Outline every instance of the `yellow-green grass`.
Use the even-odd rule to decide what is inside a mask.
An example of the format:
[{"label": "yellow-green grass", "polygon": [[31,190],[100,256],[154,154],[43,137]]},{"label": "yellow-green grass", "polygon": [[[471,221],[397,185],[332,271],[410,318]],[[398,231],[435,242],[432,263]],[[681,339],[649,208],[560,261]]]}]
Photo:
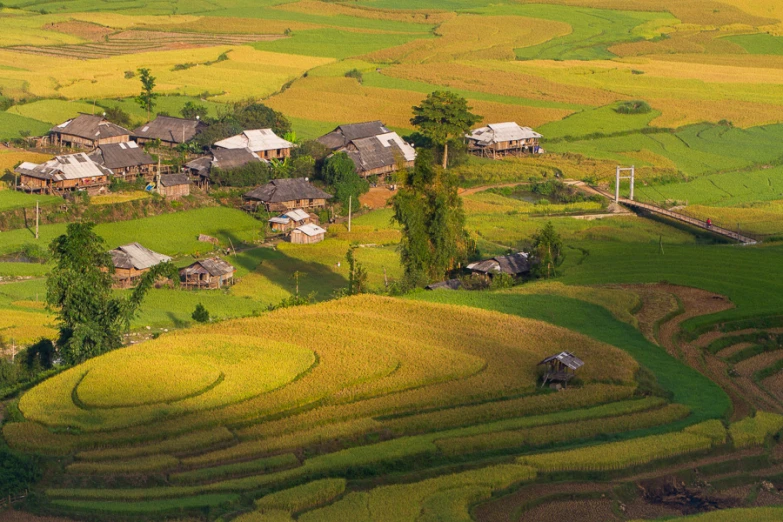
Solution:
[{"label": "yellow-green grass", "polygon": [[[11,170],[16,167],[19,163],[26,161],[34,163],[40,163],[46,161],[52,157],[49,155],[23,151],[9,150],[0,150],[0,175],[5,173],[6,170]],[[50,198],[41,198],[45,200]]]},{"label": "yellow-green grass", "polygon": [[176,467],[179,462],[177,458],[167,455],[151,455],[127,460],[116,460],[96,462],[76,462],[69,465],[66,468],[68,472],[76,474],[98,474],[115,473],[128,474],[150,472],[155,472]]},{"label": "yellow-green grass", "polygon": [[[0,190],[0,211],[11,210],[21,208],[34,209],[37,203],[41,206],[52,205],[63,202],[62,198],[56,196],[40,195],[32,195],[8,189],[6,190]],[[4,156],[11,156],[11,154],[0,154],[0,162],[4,161]]]},{"label": "yellow-green grass", "polygon": [[[25,395],[20,402],[20,408],[26,418],[54,426],[77,426],[87,431],[114,429],[150,422],[168,417],[225,406],[257,397],[292,381],[312,367],[316,360],[313,352],[305,348],[243,336],[173,334],[147,344],[114,351],[99,359],[93,359],[58,375]],[[155,353],[154,359],[149,356],[150,350]]]},{"label": "yellow-green grass", "polygon": [[[25,136],[41,136],[47,133],[51,126],[47,123],[6,112],[0,112],[0,141],[13,140],[20,139]],[[2,76],[6,72],[0,67],[0,89],[4,88]]]},{"label": "yellow-green grass", "polygon": [[[146,67],[156,76],[158,92],[196,96],[206,91],[219,101],[237,101],[251,97],[260,98],[276,92],[287,82],[300,76],[310,68],[327,63],[332,59],[273,53],[255,50],[248,46],[218,47],[134,54],[95,60],[83,61],[41,56],[31,59],[29,55],[5,50],[0,51],[0,78],[25,81],[30,94],[43,97],[62,97],[73,100],[87,99],[122,98],[136,95],[139,88],[138,78],[125,78],[125,71]],[[229,59],[209,65],[202,65],[182,70],[173,70],[176,64],[192,63],[203,64],[214,60],[225,52]],[[229,76],[233,79],[228,85],[225,80]],[[10,66],[14,69],[5,69],[1,66]]]},{"label": "yellow-green grass", "polygon": [[262,512],[275,509],[293,513],[299,512],[325,504],[341,495],[345,490],[347,481],[341,477],[331,479],[324,479],[307,483],[296,487],[267,495],[255,501],[256,508]]},{"label": "yellow-green grass", "polygon": [[769,436],[773,435],[783,429],[783,416],[767,412],[759,411],[752,417],[748,417],[729,426],[729,434],[736,448],[740,448],[755,445],[761,445]]},{"label": "yellow-green grass", "polygon": [[13,341],[19,344],[29,344],[41,338],[55,339],[58,331],[54,329],[55,318],[49,314],[36,312],[7,309],[0,313],[0,334],[5,340],[9,342]]},{"label": "yellow-green grass", "polygon": [[[105,444],[107,430],[125,428],[115,432],[113,445],[127,441],[157,439],[237,421],[250,421],[319,402],[323,420],[335,421],[330,407],[346,404],[345,416],[388,414],[420,408],[443,406],[530,393],[536,389],[537,364],[545,355],[578,343],[581,356],[605,360],[604,364],[587,367],[580,376],[585,384],[609,379],[631,383],[637,364],[625,353],[568,331],[537,322],[468,308],[412,303],[387,298],[363,296],[325,304],[281,310],[258,318],[230,321],[180,334],[165,335],[155,341],[112,352],[66,371],[23,395],[19,405],[25,417],[50,425],[77,426],[96,435],[38,434],[20,440],[13,433],[21,434],[28,428],[8,426],[6,433],[11,443],[25,445],[40,439],[45,446],[62,437],[62,446]],[[144,387],[148,403],[161,397],[161,383],[151,382],[141,373],[156,360],[145,361],[149,353],[182,357],[181,372],[196,367],[214,367],[224,374],[221,382],[206,390],[198,389],[201,384],[177,386],[178,400],[172,402],[121,408],[134,396],[120,391]],[[91,402],[117,407],[83,410],[72,401],[92,392]],[[310,364],[313,347],[318,351],[318,364],[295,381],[290,380]],[[125,363],[119,373],[113,372],[114,362]],[[262,366],[276,364],[277,368],[264,374]],[[528,340],[523,346],[517,342],[521,334]],[[483,342],[474,342],[478,331]],[[166,391],[164,399],[171,399],[171,391]],[[156,419],[155,425],[141,425]]]},{"label": "yellow-green grass", "polygon": [[102,114],[103,108],[82,102],[70,101],[55,99],[41,100],[21,105],[16,105],[11,107],[7,112],[53,124],[54,125],[62,123],[69,119],[76,117],[81,113],[90,114]]},{"label": "yellow-green grass", "polygon": [[150,193],[142,191],[134,191],[132,192],[113,193],[111,194],[101,195],[91,198],[90,203],[94,205],[102,205],[122,203],[144,199],[151,197]]},{"label": "yellow-green grass", "polygon": [[81,452],[77,455],[78,459],[86,461],[100,461],[120,459],[128,459],[153,454],[180,453],[198,450],[201,448],[227,442],[233,439],[233,433],[225,427],[221,426],[210,430],[200,431],[172,438],[156,443],[95,450]]}]

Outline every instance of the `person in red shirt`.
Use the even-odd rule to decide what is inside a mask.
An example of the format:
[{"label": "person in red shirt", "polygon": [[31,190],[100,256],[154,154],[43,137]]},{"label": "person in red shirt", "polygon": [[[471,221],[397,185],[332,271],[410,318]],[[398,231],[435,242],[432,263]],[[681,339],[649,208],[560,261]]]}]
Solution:
[{"label": "person in red shirt", "polygon": [[710,218],[707,218],[706,223],[707,227],[710,228],[712,227],[712,222]]}]

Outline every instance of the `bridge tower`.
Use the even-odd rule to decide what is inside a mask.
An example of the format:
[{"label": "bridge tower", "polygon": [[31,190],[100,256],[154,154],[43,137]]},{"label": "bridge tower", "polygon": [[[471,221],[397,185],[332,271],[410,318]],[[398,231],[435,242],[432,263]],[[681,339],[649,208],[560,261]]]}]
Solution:
[{"label": "bridge tower", "polygon": [[[620,193],[620,179],[630,179],[630,192],[629,199],[633,201],[634,199],[635,171],[635,166],[633,165],[630,167],[620,167],[619,164],[616,168],[616,175],[615,198],[615,203],[619,203]],[[631,173],[627,176],[622,176],[621,174],[627,172]]]}]

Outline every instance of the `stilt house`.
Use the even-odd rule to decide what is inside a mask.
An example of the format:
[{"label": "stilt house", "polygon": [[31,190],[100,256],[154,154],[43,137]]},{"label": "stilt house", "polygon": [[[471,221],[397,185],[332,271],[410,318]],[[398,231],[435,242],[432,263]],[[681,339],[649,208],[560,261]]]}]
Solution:
[{"label": "stilt house", "polygon": [[109,182],[110,170],[93,162],[84,152],[70,155],[58,156],[53,159],[42,164],[36,164],[25,162],[19,165],[14,171],[20,176],[19,189],[27,192],[57,195],[63,195],[69,192],[84,190],[93,195],[104,193]]},{"label": "stilt house", "polygon": [[285,211],[296,209],[315,209],[325,207],[327,202],[333,196],[314,186],[305,178],[294,178],[290,179],[276,179],[245,194],[244,198],[248,204],[249,208],[254,209],[262,205],[268,212]]},{"label": "stilt house", "polygon": [[165,116],[158,116],[152,121],[135,130],[133,133],[134,140],[141,145],[159,140],[162,147],[173,148],[180,144],[189,142],[200,132],[207,126],[199,120],[194,120]]},{"label": "stilt house", "polygon": [[488,124],[490,125],[475,130],[466,136],[469,152],[482,157],[493,158],[503,157],[507,155],[520,155],[528,153],[540,153],[540,140],[543,136],[528,127],[522,127],[514,122]]},{"label": "stilt house", "polygon": [[395,132],[389,130],[379,121],[343,125],[318,139],[319,142],[337,153],[344,152],[350,157],[356,167],[357,173],[363,177],[388,174],[406,168],[411,168],[415,162],[416,154],[415,149],[407,143]]},{"label": "stilt house", "polygon": [[268,220],[270,227],[273,232],[286,232],[302,225],[310,224],[319,225],[320,221],[317,215],[309,213],[301,209],[294,209],[296,210],[289,211]]},{"label": "stilt house", "polygon": [[569,352],[564,351],[558,354],[546,358],[537,365],[545,365],[546,367],[542,380],[542,388],[549,382],[559,382],[566,386],[569,381],[575,377],[575,372],[585,364],[584,362]]},{"label": "stilt house", "polygon": [[153,178],[156,170],[156,161],[133,141],[121,143],[99,145],[97,149],[89,155],[90,159],[96,163],[110,170],[113,176],[128,181],[132,181],[140,175],[150,182]]},{"label": "stilt house", "polygon": [[135,285],[139,278],[140,278],[153,267],[164,262],[170,262],[171,258],[153,251],[144,247],[138,243],[134,242],[126,245],[121,246],[109,252],[115,269],[114,278],[116,287],[127,288]]},{"label": "stilt house", "polygon": [[52,145],[59,146],[92,150],[101,145],[126,142],[130,140],[130,131],[110,122],[104,116],[89,115],[83,114],[52,128],[49,133],[49,141]]},{"label": "stilt house", "polygon": [[186,288],[195,289],[218,289],[233,284],[235,269],[232,265],[218,257],[198,261],[179,271],[181,284]]}]

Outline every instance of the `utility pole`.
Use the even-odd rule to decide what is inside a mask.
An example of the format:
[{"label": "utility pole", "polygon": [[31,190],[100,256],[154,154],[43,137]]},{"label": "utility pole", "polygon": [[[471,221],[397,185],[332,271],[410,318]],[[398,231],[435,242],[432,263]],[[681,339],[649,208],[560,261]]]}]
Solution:
[{"label": "utility pole", "polygon": [[36,219],[35,238],[36,240],[39,239],[39,202],[37,199],[36,204]]},{"label": "utility pole", "polygon": [[349,207],[348,226],[348,232],[351,232],[351,225],[352,205],[352,196],[349,196]]}]

